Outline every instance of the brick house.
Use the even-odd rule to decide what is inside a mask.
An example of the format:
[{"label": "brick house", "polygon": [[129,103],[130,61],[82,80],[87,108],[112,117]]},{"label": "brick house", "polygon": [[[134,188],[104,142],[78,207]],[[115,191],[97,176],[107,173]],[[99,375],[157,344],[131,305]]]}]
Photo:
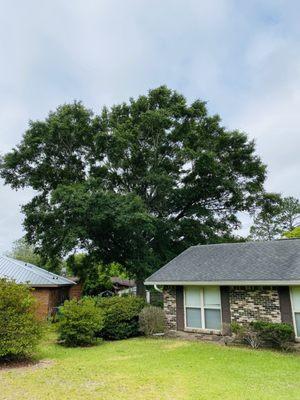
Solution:
[{"label": "brick house", "polygon": [[294,326],[296,339],[300,340],[300,240],[294,239],[286,239],[268,242],[250,242],[192,246],[152,275],[146,280],[145,284],[163,287],[164,309],[166,313],[168,327],[172,330],[218,334],[230,334],[230,324],[234,321],[241,324],[257,320],[288,323]]},{"label": "brick house", "polygon": [[37,313],[40,318],[45,318],[51,314],[54,308],[62,304],[64,300],[72,298],[79,298],[81,295],[81,286],[76,284],[73,280],[52,273],[46,270],[29,263],[27,263],[4,256],[0,256],[0,278],[5,278],[13,280],[17,283],[22,284],[26,284],[33,288],[33,294],[37,299]]}]

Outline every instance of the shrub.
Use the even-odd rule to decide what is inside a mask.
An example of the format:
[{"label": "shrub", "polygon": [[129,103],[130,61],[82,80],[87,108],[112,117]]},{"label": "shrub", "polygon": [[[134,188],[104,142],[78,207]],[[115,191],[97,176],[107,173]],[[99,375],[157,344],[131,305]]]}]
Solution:
[{"label": "shrub", "polygon": [[286,351],[289,347],[289,343],[294,340],[294,332],[293,328],[290,324],[282,323],[274,323],[261,321],[257,321],[250,324],[257,333],[263,342],[267,343],[274,347],[277,347]]},{"label": "shrub", "polygon": [[153,306],[147,306],[140,312],[139,317],[139,330],[147,336],[149,336],[157,333],[161,333],[165,332],[166,326],[166,317],[164,312],[161,308]]},{"label": "shrub", "polygon": [[60,307],[59,338],[68,346],[84,346],[93,344],[96,340],[96,333],[103,328],[103,321],[102,316],[95,304],[95,300],[91,298],[83,298],[79,300],[76,299],[65,301],[64,305]]},{"label": "shrub", "polygon": [[138,317],[145,304],[144,300],[138,297],[129,296],[127,297],[119,297],[101,298],[97,300],[97,304],[103,315],[103,327],[99,334],[102,338],[110,340],[118,340],[139,335]]},{"label": "shrub", "polygon": [[253,348],[257,348],[264,344],[265,345],[269,345],[285,350],[289,350],[289,344],[294,338],[294,333],[293,328],[291,325],[283,323],[276,323],[260,321],[256,321],[248,324],[241,325],[236,323],[231,323],[232,332],[235,333],[237,338],[243,340]]},{"label": "shrub", "polygon": [[258,334],[251,325],[252,324],[244,324],[242,325],[235,322],[231,324],[231,326],[232,332],[236,334],[237,339],[242,341],[249,345],[253,348],[258,349],[261,345],[261,340]]},{"label": "shrub", "polygon": [[25,285],[16,284],[16,282],[0,279],[0,360],[7,360],[21,358],[30,357],[33,353],[41,337],[42,329],[42,325],[36,316],[36,300],[32,294],[30,288]]}]

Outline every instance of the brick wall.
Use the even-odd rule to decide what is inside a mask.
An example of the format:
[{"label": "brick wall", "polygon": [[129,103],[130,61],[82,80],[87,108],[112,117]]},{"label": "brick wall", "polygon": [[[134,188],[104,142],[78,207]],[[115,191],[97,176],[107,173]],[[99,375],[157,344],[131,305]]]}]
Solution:
[{"label": "brick wall", "polygon": [[32,293],[37,300],[37,314],[40,319],[44,319],[48,316],[49,308],[50,292],[50,288],[35,288]]},{"label": "brick wall", "polygon": [[[232,322],[244,323],[256,320],[261,320],[273,322],[281,322],[280,300],[279,299],[278,288],[262,287],[230,287],[229,292],[229,303],[231,318]],[[166,316],[168,329],[175,330],[177,329],[176,309],[176,287],[170,286],[165,286],[163,292],[164,309]]]},{"label": "brick wall", "polygon": [[75,298],[78,299],[82,297],[82,285],[81,283],[77,283],[77,284],[71,287],[69,291],[69,298],[71,299]]},{"label": "brick wall", "polygon": [[168,286],[170,287],[165,287],[163,291],[163,296],[164,310],[166,315],[167,325],[168,329],[172,330],[176,330],[177,329],[176,310],[176,287],[172,286]]},{"label": "brick wall", "polygon": [[53,308],[58,306],[62,304],[65,300],[69,298],[70,286],[65,287],[51,288],[34,288],[33,293],[37,300],[37,314],[39,318],[44,319],[51,315]]},{"label": "brick wall", "polygon": [[230,302],[231,320],[240,323],[250,322],[256,320],[262,320],[272,322],[281,322],[281,317],[279,297],[277,288],[263,287],[230,287]]}]

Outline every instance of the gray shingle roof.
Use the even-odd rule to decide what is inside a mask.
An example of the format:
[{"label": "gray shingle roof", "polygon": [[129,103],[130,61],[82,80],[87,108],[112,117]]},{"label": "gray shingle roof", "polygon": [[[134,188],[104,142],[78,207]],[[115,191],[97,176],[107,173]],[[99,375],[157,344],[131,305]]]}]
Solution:
[{"label": "gray shingle roof", "polygon": [[37,287],[42,286],[46,287],[57,286],[74,285],[74,282],[66,278],[52,273],[29,263],[27,263],[4,256],[0,256],[0,278],[6,278],[11,279],[19,283],[24,283],[28,284],[33,287]]},{"label": "gray shingle roof", "polygon": [[145,282],[146,284],[161,283],[198,282],[208,283],[213,282],[262,282],[268,284],[272,282],[289,282],[300,281],[300,240],[295,239],[291,240],[279,240],[267,242],[257,242],[233,243],[210,245],[200,245],[191,247],[182,253],[148,278]]}]

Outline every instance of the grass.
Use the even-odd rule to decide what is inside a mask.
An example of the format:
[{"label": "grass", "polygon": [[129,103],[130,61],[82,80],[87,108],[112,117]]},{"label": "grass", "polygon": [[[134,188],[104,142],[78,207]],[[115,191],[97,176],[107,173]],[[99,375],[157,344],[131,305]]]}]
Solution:
[{"label": "grass", "polygon": [[115,342],[105,342],[96,347],[75,349],[61,347],[55,343],[55,334],[51,333],[50,338],[41,346],[39,357],[47,361],[39,365],[29,367],[0,370],[0,399],[11,400],[44,400],[53,399],[57,400],[78,399],[125,400],[130,399],[153,400],[220,399],[225,400],[294,399],[300,400],[300,356],[295,354],[285,354],[269,351],[255,351],[244,348],[222,347],[216,344],[166,339],[148,339],[140,338]]}]

